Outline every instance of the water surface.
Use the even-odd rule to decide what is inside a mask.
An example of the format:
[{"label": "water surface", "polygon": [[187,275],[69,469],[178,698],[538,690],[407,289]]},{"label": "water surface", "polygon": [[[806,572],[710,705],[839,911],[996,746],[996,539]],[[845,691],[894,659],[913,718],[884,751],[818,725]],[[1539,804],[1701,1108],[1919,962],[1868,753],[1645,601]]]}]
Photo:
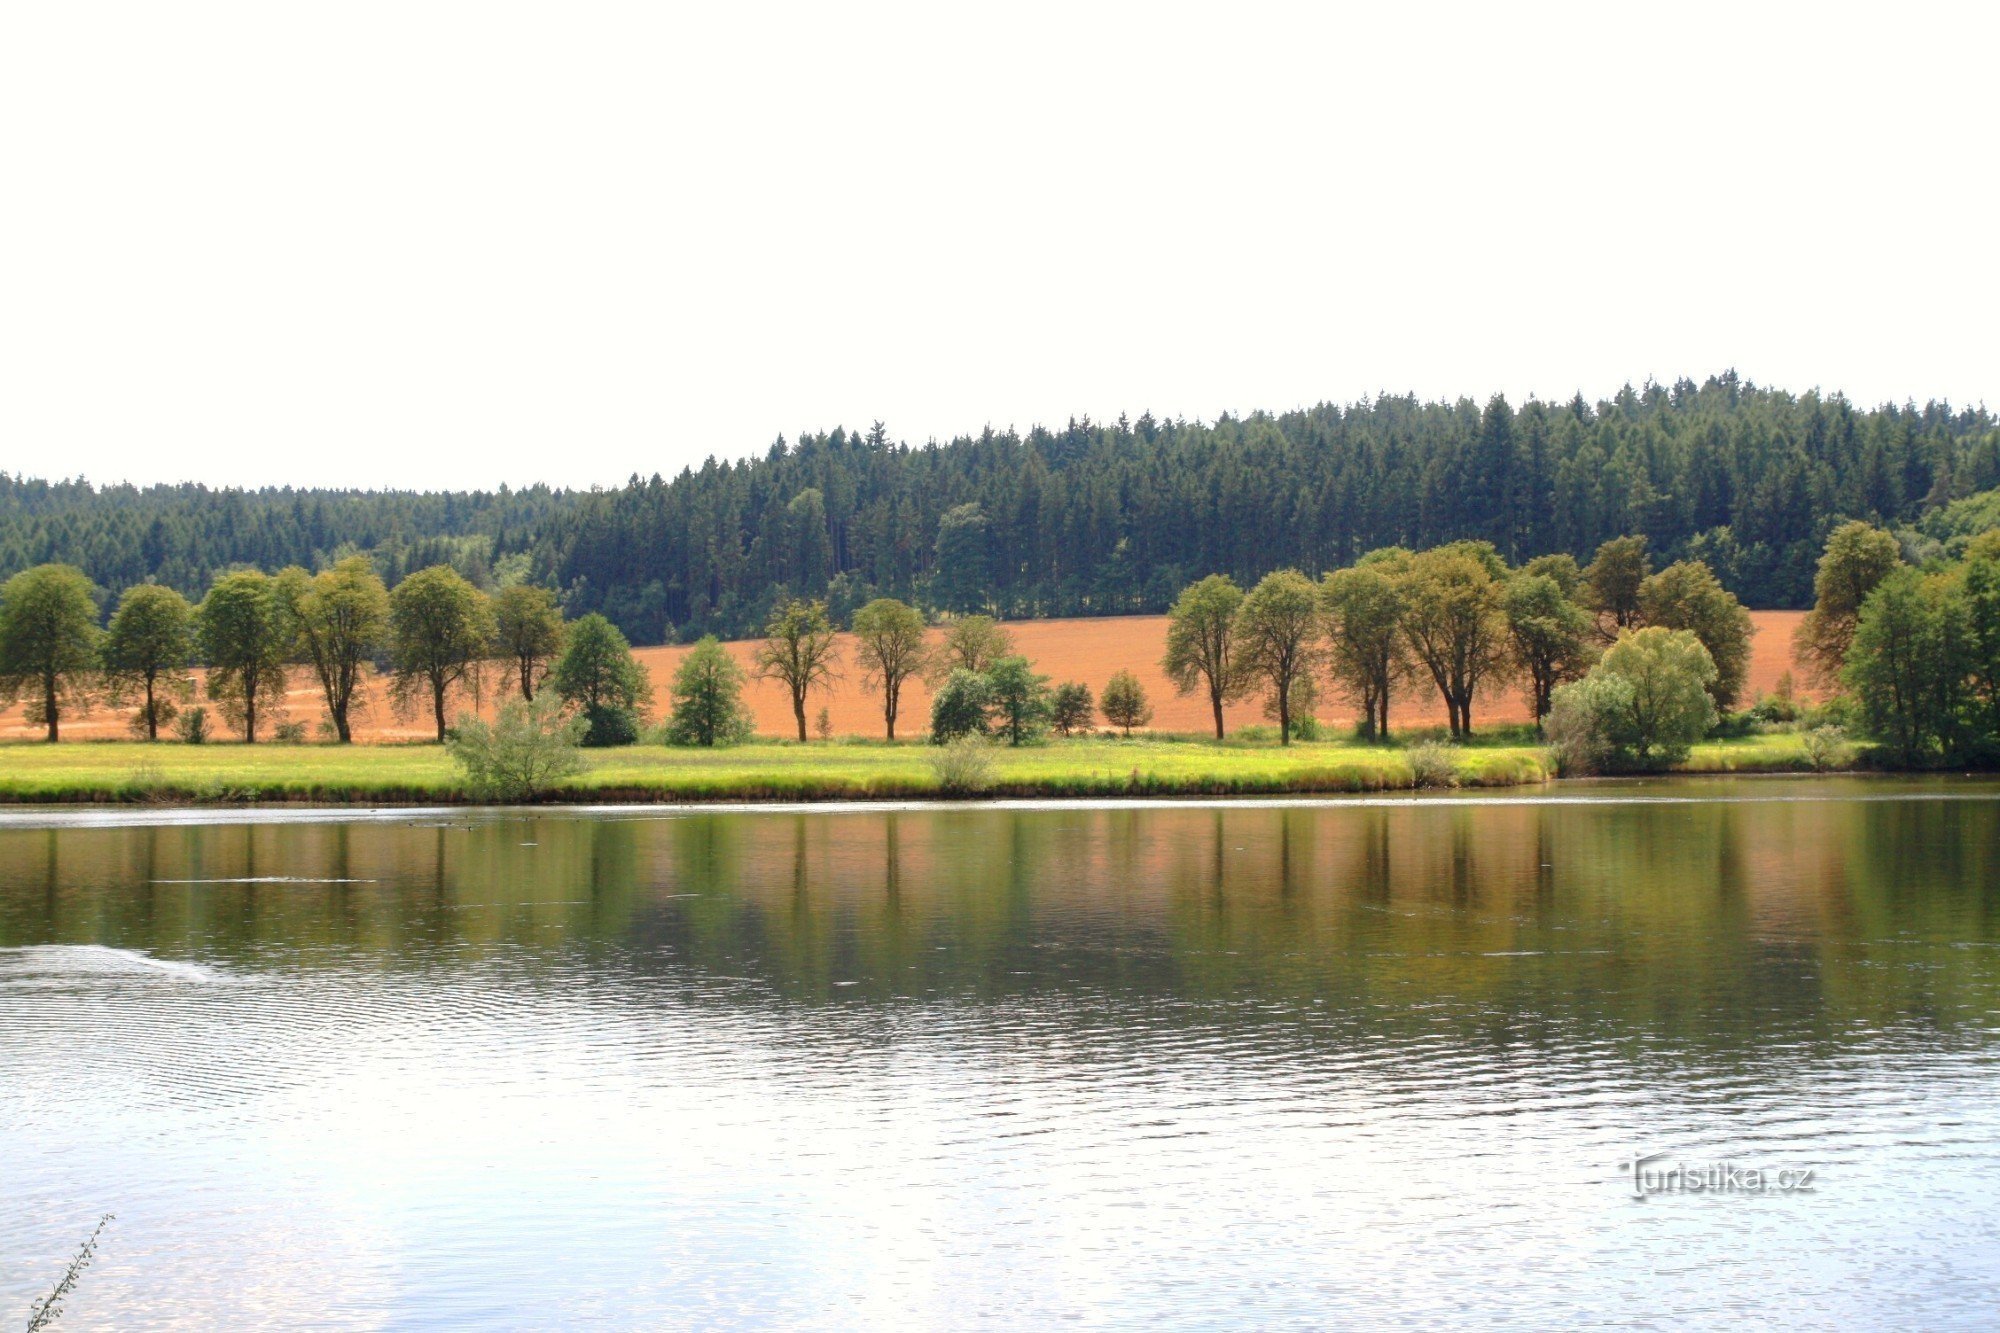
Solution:
[{"label": "water surface", "polygon": [[[102,1212],[116,1212],[64,1327],[959,1327],[1719,1323],[1981,1325],[1999,1300],[2000,788],[1839,780],[1595,785],[1544,798],[1076,808],[98,815],[0,817],[0,1318],[26,1312]],[[1627,1161],[1814,1172],[1809,1190],[1634,1196]]]}]

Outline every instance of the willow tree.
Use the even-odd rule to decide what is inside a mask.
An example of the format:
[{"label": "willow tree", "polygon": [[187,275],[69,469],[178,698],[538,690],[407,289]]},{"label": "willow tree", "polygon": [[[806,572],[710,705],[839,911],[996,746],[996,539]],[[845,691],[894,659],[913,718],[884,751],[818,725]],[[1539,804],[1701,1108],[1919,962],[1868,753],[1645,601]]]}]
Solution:
[{"label": "willow tree", "polygon": [[759,676],[783,682],[789,692],[799,742],[807,742],[806,702],[812,690],[829,688],[838,675],[838,651],[836,634],[828,618],[826,602],[792,599],[780,606],[767,623],[765,640],[755,651],[754,662]]},{"label": "willow tree", "polygon": [[435,565],[406,576],[389,596],[391,647],[395,673],[393,692],[399,707],[408,709],[417,698],[428,695],[440,744],[446,739],[448,727],[446,709],[449,693],[474,675],[495,634],[489,600],[450,565]]},{"label": "willow tree", "polygon": [[1234,628],[1236,658],[1246,678],[1259,683],[1277,711],[1281,744],[1289,745],[1292,732],[1291,708],[1295,682],[1318,665],[1324,626],[1318,591],[1312,581],[1296,570],[1280,570],[1267,575],[1247,594],[1237,613]]},{"label": "willow tree", "polygon": [[260,710],[281,712],[296,626],[276,581],[259,571],[241,570],[218,576],[198,609],[198,640],[201,656],[208,668],[206,686],[209,697],[221,704],[226,715],[241,726],[245,743],[256,741]]},{"label": "willow tree", "polygon": [[1169,616],[1165,655],[1161,666],[1182,696],[1203,688],[1210,702],[1215,736],[1220,741],[1225,735],[1224,702],[1241,695],[1245,685],[1237,658],[1235,637],[1236,617],[1245,595],[1227,575],[1210,575],[1182,590]]},{"label": "willow tree", "polygon": [[176,709],[175,698],[185,698],[193,686],[188,668],[194,652],[195,610],[176,589],[147,582],[126,589],[112,618],[102,648],[105,677],[114,698],[122,699],[135,690],[141,698],[137,724],[149,742],[157,740],[160,724],[171,721]]},{"label": "willow tree", "polygon": [[9,703],[25,696],[29,723],[44,726],[48,743],[60,740],[60,720],[67,711],[87,709],[94,693],[99,662],[96,590],[89,578],[71,565],[46,564],[18,573],[0,587],[0,698]]},{"label": "willow tree", "polygon": [[886,739],[894,740],[902,690],[907,680],[921,672],[927,661],[926,627],[922,612],[894,598],[878,598],[861,607],[853,616],[852,628],[856,641],[856,654],[863,668],[865,685],[881,692]]},{"label": "willow tree", "polygon": [[328,715],[340,743],[352,742],[350,714],[367,667],[387,639],[389,620],[389,593],[366,556],[357,555],[343,559],[330,568],[312,576],[296,566],[281,572],[276,583],[294,624],[297,654],[311,667],[322,691]]}]

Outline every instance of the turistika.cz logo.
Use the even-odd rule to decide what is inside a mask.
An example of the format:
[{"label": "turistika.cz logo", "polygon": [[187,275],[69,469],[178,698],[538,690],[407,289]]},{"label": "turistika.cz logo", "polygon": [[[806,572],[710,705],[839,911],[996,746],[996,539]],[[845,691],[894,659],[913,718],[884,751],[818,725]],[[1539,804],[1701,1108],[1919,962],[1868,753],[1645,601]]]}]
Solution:
[{"label": "turistika.cz logo", "polygon": [[1664,1164],[1665,1152],[1659,1151],[1643,1154],[1636,1153],[1629,1159],[1619,1163],[1619,1169],[1628,1175],[1632,1198],[1642,1201],[1658,1194],[1760,1195],[1810,1193],[1815,1189],[1817,1167],[1751,1167],[1728,1161]]}]

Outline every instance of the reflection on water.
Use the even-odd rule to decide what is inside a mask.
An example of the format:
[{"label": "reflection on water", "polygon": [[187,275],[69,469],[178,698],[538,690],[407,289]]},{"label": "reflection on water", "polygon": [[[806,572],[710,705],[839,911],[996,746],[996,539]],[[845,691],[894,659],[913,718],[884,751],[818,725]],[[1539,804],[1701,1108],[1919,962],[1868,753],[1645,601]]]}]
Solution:
[{"label": "reflection on water", "polygon": [[[2000,1292],[2000,1211],[1983,1185],[1996,1163],[1995,1026],[2000,1007],[2000,801],[1983,786],[1852,782],[1600,787],[1601,800],[735,813],[452,812],[373,819],[0,825],[0,1311],[25,1308],[102,1211],[119,1214],[71,1309],[79,1325],[757,1325],[1346,1322],[1778,1319],[1787,1322],[1981,1322]],[[1632,1199],[1617,1163],[1656,1149],[1677,1160],[1818,1168],[1809,1195]]]}]

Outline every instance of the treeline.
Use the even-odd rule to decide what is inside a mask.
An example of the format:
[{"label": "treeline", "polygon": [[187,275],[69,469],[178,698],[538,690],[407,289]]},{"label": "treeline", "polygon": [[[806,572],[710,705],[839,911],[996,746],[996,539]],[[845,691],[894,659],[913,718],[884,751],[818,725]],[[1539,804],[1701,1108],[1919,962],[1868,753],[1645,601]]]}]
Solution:
[{"label": "treeline", "polygon": [[1427,402],[1405,396],[1197,423],[1152,418],[984,433],[917,447],[892,440],[883,426],[779,440],[760,459],[704,465],[603,492],[524,491],[457,495],[60,486],[0,478],[0,575],[43,562],[72,562],[109,587],[151,577],[193,596],[231,564],[322,566],[344,553],[369,553],[387,578],[443,560],[478,584],[500,575],[557,588],[572,616],[601,611],[636,642],[755,635],[791,599],[825,600],[839,620],[881,596],[929,611],[1019,617],[1164,611],[1185,584],[1215,571],[1247,587],[1271,568],[1340,569],[1370,550],[1483,539],[1509,564],[1554,551],[1585,560],[1607,539],[1638,533],[1662,563],[1699,559],[1743,602],[1764,608],[1808,605],[1819,551],[1840,521],[1863,520],[1895,533],[1914,557],[1964,531],[1935,527],[1949,505],[2000,484],[2000,425],[1990,413],[1930,404],[1859,409],[1839,396],[1790,395],[1727,376],[1626,390],[1601,402]]}]

